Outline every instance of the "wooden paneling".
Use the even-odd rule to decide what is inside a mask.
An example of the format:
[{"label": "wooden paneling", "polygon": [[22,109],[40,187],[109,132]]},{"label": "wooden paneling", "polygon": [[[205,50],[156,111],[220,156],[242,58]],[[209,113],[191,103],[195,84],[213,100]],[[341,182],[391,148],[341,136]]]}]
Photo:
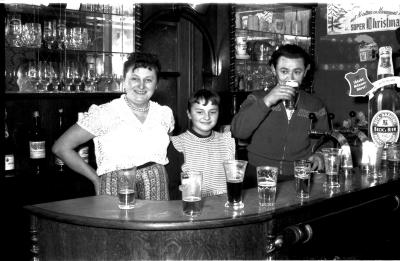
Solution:
[{"label": "wooden paneling", "polygon": [[[336,190],[324,189],[325,174],[313,176],[310,198],[304,201],[297,200],[294,189],[295,180],[278,182],[276,203],[273,208],[262,208],[258,206],[257,188],[245,190],[243,211],[233,211],[225,209],[226,195],[222,195],[203,198],[202,215],[192,218],[183,215],[181,201],[159,201],[137,200],[135,208],[128,211],[117,209],[117,197],[103,195],[41,204],[25,207],[36,219],[34,232],[38,234],[38,241],[31,242],[39,246],[38,257],[44,260],[77,259],[91,260],[136,259],[264,259],[274,257],[278,259],[335,259],[383,258],[398,259],[399,255],[394,247],[399,237],[400,226],[397,221],[399,217],[399,191],[400,181],[397,173],[387,172],[381,180],[374,181],[359,173],[355,172],[347,175],[340,175],[340,188]],[[307,224],[313,233],[308,237],[288,232],[290,227],[300,227]],[[282,235],[283,249],[276,245],[271,253],[266,252],[267,242],[274,243],[277,235]],[[308,242],[301,241],[308,238]],[[387,252],[382,253],[381,248]]]}]

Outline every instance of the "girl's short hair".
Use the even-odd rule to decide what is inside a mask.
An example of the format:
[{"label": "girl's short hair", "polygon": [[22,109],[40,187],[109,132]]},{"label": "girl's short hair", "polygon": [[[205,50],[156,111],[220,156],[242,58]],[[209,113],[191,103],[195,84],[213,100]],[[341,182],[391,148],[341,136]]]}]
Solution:
[{"label": "girl's short hair", "polygon": [[159,74],[161,70],[161,66],[157,56],[152,54],[146,53],[131,53],[128,57],[127,61],[124,62],[123,77],[125,78],[128,71],[132,66],[132,70],[134,70],[137,68],[146,68],[150,70],[154,70],[156,74],[157,82],[159,79]]},{"label": "girl's short hair", "polygon": [[210,102],[212,103],[210,104],[216,105],[219,107],[220,102],[220,98],[218,94],[215,92],[210,90],[204,89],[200,89],[191,96],[188,101],[188,108],[186,108],[190,111],[194,103],[201,104],[202,101],[204,103],[201,105],[206,105]]}]

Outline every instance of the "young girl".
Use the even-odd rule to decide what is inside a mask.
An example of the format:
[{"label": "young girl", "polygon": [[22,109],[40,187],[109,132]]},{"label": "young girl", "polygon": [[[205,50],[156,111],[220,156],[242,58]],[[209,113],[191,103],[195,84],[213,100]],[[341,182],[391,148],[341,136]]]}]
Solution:
[{"label": "young girl", "polygon": [[[200,171],[203,173],[202,197],[226,193],[226,180],[222,161],[235,158],[235,142],[230,132],[221,133],[212,130],[217,123],[219,112],[219,107],[220,99],[218,94],[208,90],[202,89],[198,91],[189,99],[187,113],[188,117],[191,122],[191,127],[185,132],[177,136],[171,137],[171,141],[168,157],[170,161],[169,165],[174,165],[182,168],[178,170],[167,169],[170,177],[170,185],[176,188],[179,182],[179,175],[181,171],[187,171],[191,170]],[[170,194],[180,194],[176,190]],[[177,197],[170,195],[172,199]]]}]

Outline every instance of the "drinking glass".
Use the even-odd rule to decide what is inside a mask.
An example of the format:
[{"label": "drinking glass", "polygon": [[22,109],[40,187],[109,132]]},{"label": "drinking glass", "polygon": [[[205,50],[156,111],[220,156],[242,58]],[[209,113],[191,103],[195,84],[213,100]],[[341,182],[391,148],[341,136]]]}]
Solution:
[{"label": "drinking glass", "polygon": [[296,192],[296,196],[301,199],[309,198],[310,194],[310,190],[311,166],[312,165],[311,161],[305,160],[296,160],[294,163],[294,172],[295,180]]},{"label": "drinking glass", "polygon": [[136,172],[136,167],[132,167],[134,168],[119,170],[117,176],[117,185],[118,203],[118,207],[121,209],[130,209],[134,208],[135,204],[135,198],[136,190],[135,186]]},{"label": "drinking glass", "polygon": [[58,49],[60,49],[62,50],[66,48],[65,44],[67,31],[66,28],[66,20],[64,19],[60,19],[58,20],[57,29],[57,37]]},{"label": "drinking glass", "polygon": [[37,73],[38,71],[38,79],[39,79],[36,85],[36,91],[39,92],[45,92],[47,87],[48,82],[49,82],[47,78],[46,80],[46,62],[42,61],[40,61],[36,64],[38,64]]},{"label": "drinking glass", "polygon": [[227,188],[228,200],[225,204],[225,207],[236,209],[240,209],[244,207],[242,199],[242,190],[243,180],[245,172],[246,167],[248,162],[243,160],[227,160],[223,162],[223,164],[227,182]]},{"label": "drinking glass", "polygon": [[396,173],[399,171],[400,167],[400,143],[393,143],[388,145],[387,157],[388,163],[388,170],[392,173]]},{"label": "drinking glass", "polygon": [[284,100],[284,104],[286,109],[293,110],[294,110],[296,106],[296,102],[298,97],[298,90],[299,84],[298,82],[293,80],[288,80],[290,81],[286,81],[285,85],[289,86],[295,89],[295,94],[288,100]]},{"label": "drinking glass", "polygon": [[66,28],[65,33],[65,38],[64,43],[65,49],[73,49],[72,38],[72,28]]},{"label": "drinking glass", "polygon": [[352,158],[351,155],[351,151],[349,146],[344,145],[340,150],[340,166],[343,171],[344,169],[344,172],[349,171],[353,168]]},{"label": "drinking glass", "polygon": [[339,149],[337,148],[324,148],[326,149],[322,149],[322,154],[323,152],[325,166],[326,180],[323,185],[323,186],[334,187],[338,187],[340,186],[339,181],[339,170],[340,160]]},{"label": "drinking glass", "polygon": [[275,206],[276,191],[278,171],[278,167],[264,166],[259,166],[256,168],[258,188],[259,206]]},{"label": "drinking glass", "polygon": [[381,162],[383,147],[383,145],[371,142],[370,145],[370,150],[368,151],[369,157],[369,162],[368,169],[369,167],[368,173],[368,177],[373,179],[382,177],[381,168]]},{"label": "drinking glass", "polygon": [[69,63],[68,63],[65,69],[65,91],[68,92],[74,92],[76,88],[76,87],[74,83],[74,76],[75,66],[73,62]]},{"label": "drinking glass", "polygon": [[53,92],[55,88],[55,84],[54,80],[55,76],[54,62],[45,62],[45,71],[46,87],[46,91],[51,92]]},{"label": "drinking glass", "polygon": [[73,49],[82,49],[82,41],[83,43],[82,34],[82,28],[80,27],[73,27],[72,30],[72,45]]},{"label": "drinking glass", "polygon": [[9,45],[15,47],[21,47],[22,43],[21,42],[21,35],[22,29],[21,18],[21,14],[13,13],[7,16],[5,31],[6,40]]},{"label": "drinking glass", "polygon": [[188,216],[192,217],[197,216],[201,214],[202,206],[201,198],[202,182],[202,172],[198,171],[187,171],[181,173],[181,184],[180,189],[182,192],[182,201],[183,213]]},{"label": "drinking glass", "polygon": [[56,39],[55,39],[53,31],[55,28],[55,23],[54,25],[52,21],[44,21],[43,30],[43,47],[46,48],[51,49]]}]

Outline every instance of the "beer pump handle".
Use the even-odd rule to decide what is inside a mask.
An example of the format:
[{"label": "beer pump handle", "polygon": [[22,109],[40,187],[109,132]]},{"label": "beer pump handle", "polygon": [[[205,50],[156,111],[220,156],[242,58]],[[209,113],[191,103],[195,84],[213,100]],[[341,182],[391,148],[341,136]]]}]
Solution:
[{"label": "beer pump handle", "polygon": [[313,113],[309,113],[308,119],[309,117],[310,121],[309,136],[320,136],[314,128],[314,124],[316,120],[316,115]]},{"label": "beer pump handle", "polygon": [[350,111],[349,114],[351,121],[351,128],[354,128],[356,124],[356,115],[355,111]]},{"label": "beer pump handle", "polygon": [[333,129],[333,119],[335,118],[335,114],[331,113],[328,113],[328,118],[329,130],[332,131]]}]

